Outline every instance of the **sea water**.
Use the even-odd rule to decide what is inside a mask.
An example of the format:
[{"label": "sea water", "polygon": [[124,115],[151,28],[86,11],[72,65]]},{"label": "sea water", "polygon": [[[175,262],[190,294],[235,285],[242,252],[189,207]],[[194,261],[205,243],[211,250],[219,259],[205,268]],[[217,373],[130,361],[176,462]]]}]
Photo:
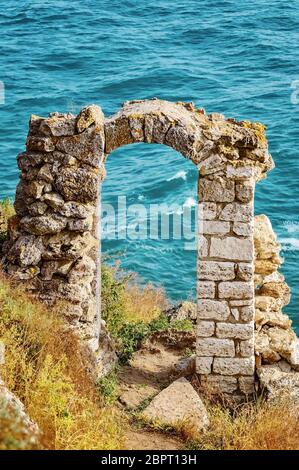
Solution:
[{"label": "sea water", "polygon": [[[299,184],[298,179],[299,117],[299,72],[298,68],[299,2],[255,0],[222,1],[210,0],[187,0],[180,2],[166,0],[128,1],[105,0],[1,1],[0,31],[0,198],[13,197],[18,179],[16,156],[24,147],[30,114],[46,115],[53,111],[77,113],[85,104],[95,103],[100,105],[107,116],[116,112],[124,100],[157,97],[172,101],[193,101],[197,107],[203,107],[209,112],[218,112],[230,117],[260,121],[267,125],[267,134],[276,167],[257,187],[255,202],[255,214],[265,213],[269,216],[282,244],[285,263],[282,270],[292,290],[292,301],[286,310],[299,327]],[[126,197],[127,206],[142,204],[148,212],[152,203],[195,207],[197,171],[194,166],[175,151],[164,146],[140,144],[122,148],[112,153],[107,160],[107,176],[102,189],[102,202],[116,207],[119,196]],[[164,287],[169,297],[174,301],[195,296],[195,252],[186,248],[183,240],[171,237],[167,239],[112,239],[108,236],[103,241],[103,250],[111,258],[121,258],[123,268],[138,272],[144,282],[150,281]]]}]

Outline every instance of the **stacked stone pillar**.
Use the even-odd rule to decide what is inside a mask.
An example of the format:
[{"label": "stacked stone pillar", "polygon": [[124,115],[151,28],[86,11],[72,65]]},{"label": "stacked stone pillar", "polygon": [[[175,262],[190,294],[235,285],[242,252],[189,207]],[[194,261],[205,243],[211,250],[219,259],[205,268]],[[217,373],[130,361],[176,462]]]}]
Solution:
[{"label": "stacked stone pillar", "polygon": [[254,358],[254,290],[253,267],[254,253],[253,230],[253,200],[255,183],[251,167],[242,166],[236,167],[228,165],[225,170],[199,178],[199,198],[200,202],[199,219],[198,300],[197,348],[197,372],[200,376],[202,385],[214,392],[249,394],[253,392],[255,363]]},{"label": "stacked stone pillar", "polygon": [[6,271],[11,278],[22,282],[30,292],[67,319],[72,329],[78,334],[97,367],[101,367],[100,329],[100,250],[99,217],[98,213],[101,181],[104,175],[104,117],[99,107],[91,106],[82,110],[78,116],[54,113],[47,118],[32,116],[26,146],[26,151],[18,155],[18,165],[21,172],[21,178],[16,193],[15,207],[16,215],[9,221],[9,238],[4,249],[5,257],[3,261]]}]

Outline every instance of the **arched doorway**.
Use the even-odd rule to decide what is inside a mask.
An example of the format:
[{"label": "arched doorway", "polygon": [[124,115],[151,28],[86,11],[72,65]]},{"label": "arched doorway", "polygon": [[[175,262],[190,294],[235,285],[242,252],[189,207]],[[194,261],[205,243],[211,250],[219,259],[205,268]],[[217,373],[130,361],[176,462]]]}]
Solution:
[{"label": "arched doorway", "polygon": [[262,126],[245,122],[237,122],[217,114],[207,115],[189,103],[175,103],[155,99],[151,100],[126,102],[118,113],[106,120],[97,105],[84,108],[78,116],[54,114],[47,118],[32,117],[26,151],[17,158],[22,173],[16,196],[16,217],[10,221],[10,238],[6,246],[5,268],[10,275],[22,281],[42,300],[50,304],[58,304],[91,352],[100,370],[101,366],[101,347],[99,343],[100,317],[100,236],[99,228],[100,182],[105,178],[105,162],[108,154],[121,146],[138,142],[157,143],[170,146],[195,164],[199,174],[197,295],[198,300],[197,353],[197,371],[203,382],[222,392],[236,393],[248,390],[253,383],[254,369],[253,332],[254,328],[253,249],[253,203],[255,182],[263,177],[272,164]]}]

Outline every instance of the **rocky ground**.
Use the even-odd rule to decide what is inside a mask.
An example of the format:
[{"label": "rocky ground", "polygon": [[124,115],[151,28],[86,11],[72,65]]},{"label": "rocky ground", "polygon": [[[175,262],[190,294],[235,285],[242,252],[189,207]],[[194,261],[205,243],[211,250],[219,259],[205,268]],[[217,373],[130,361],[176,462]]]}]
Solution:
[{"label": "rocky ground", "polygon": [[[195,360],[195,332],[177,331],[165,331],[153,334],[133,356],[129,364],[121,368],[119,375],[119,403],[129,414],[135,412],[143,414],[144,410],[148,410],[145,417],[151,422],[151,418],[155,418],[156,413],[160,414],[161,405],[160,392],[175,382],[179,377],[192,374],[194,370]],[[131,450],[145,449],[162,450],[176,450],[185,448],[185,443],[178,435],[166,433],[158,429],[154,430],[144,425],[140,426],[134,419],[126,433],[126,447]],[[184,410],[174,402],[178,392],[174,389],[167,393],[166,403],[171,402],[172,406],[168,407],[171,415],[174,408]],[[149,406],[155,396],[159,397],[156,409],[150,410]],[[178,398],[182,405],[182,390],[180,390]]]},{"label": "rocky ground", "polygon": [[153,397],[180,376],[188,375],[194,371],[195,356],[191,353],[195,353],[195,335],[193,332],[181,331],[165,331],[155,333],[143,344],[140,350],[135,353],[130,361],[130,364],[122,368],[119,375],[121,392],[120,401],[125,407],[133,409],[139,406],[145,401]]}]

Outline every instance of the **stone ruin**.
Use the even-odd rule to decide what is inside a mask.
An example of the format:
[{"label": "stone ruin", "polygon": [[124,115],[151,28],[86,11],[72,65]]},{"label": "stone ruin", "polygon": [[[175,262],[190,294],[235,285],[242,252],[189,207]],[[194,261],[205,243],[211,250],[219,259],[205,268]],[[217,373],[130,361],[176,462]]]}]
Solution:
[{"label": "stone ruin", "polygon": [[[198,227],[197,350],[196,369],[202,383],[222,392],[252,393],[255,373],[254,334],[254,260],[253,205],[255,183],[264,177],[273,164],[262,124],[244,121],[238,122],[218,114],[207,115],[203,109],[197,109],[190,103],[175,103],[155,99],[126,102],[120,111],[111,117],[105,118],[100,108],[94,105],[85,108],[77,115],[53,113],[47,118],[31,116],[26,151],[18,156],[21,178],[17,188],[15,204],[16,215],[9,222],[9,237],[4,247],[3,266],[10,277],[24,284],[28,290],[48,305],[58,307],[81,338],[91,357],[96,374],[103,374],[106,336],[101,320],[100,291],[100,195],[101,183],[105,176],[105,160],[112,151],[124,145],[141,142],[164,144],[171,147],[193,162],[198,167]],[[278,279],[264,277],[272,274],[266,270],[258,273],[261,292],[273,293],[273,285]],[[260,314],[260,324],[267,324],[267,308],[262,309],[258,295],[258,311],[265,312]]]},{"label": "stone ruin", "polygon": [[299,339],[292,328],[290,318],[282,310],[290,301],[290,290],[279,270],[283,260],[280,255],[281,247],[273,230],[269,219],[265,215],[255,216],[255,228],[254,232],[255,252],[255,343],[256,369],[261,388],[266,390],[268,398],[275,399],[287,395],[288,399],[294,399],[298,404],[299,400]]}]

